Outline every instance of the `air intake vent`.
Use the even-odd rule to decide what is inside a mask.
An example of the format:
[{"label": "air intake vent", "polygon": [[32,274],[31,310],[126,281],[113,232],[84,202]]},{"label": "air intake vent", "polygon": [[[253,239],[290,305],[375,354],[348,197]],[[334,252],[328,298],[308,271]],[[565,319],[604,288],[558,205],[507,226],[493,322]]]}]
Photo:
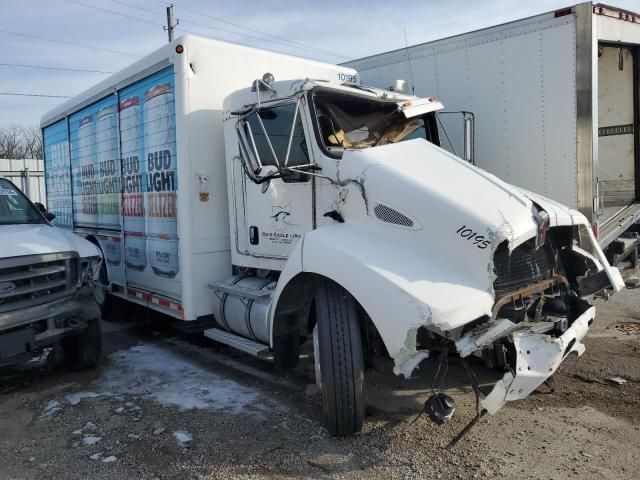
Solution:
[{"label": "air intake vent", "polygon": [[380,220],[384,222],[402,226],[410,228],[414,226],[414,222],[409,218],[405,215],[394,209],[382,204],[375,204],[374,210],[376,217]]}]

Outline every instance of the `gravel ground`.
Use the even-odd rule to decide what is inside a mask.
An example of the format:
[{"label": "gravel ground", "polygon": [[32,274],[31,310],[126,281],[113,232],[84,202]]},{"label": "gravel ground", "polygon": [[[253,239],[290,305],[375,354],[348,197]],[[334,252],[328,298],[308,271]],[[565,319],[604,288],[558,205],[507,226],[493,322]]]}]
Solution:
[{"label": "gravel ground", "polygon": [[[533,479],[582,478],[636,478],[640,467],[640,345],[639,336],[624,334],[613,326],[619,322],[640,323],[639,290],[625,290],[607,302],[598,302],[598,316],[586,341],[587,352],[580,358],[570,357],[556,374],[553,392],[545,386],[525,400],[509,404],[494,416],[487,416],[452,450],[445,449],[448,443],[474,415],[474,397],[461,369],[452,359],[446,382],[447,392],[457,401],[453,421],[439,428],[424,417],[415,420],[427,396],[435,362],[426,361],[411,381],[392,376],[390,362],[378,362],[367,375],[367,417],[362,434],[341,440],[329,437],[320,425],[320,401],[311,376],[309,359],[296,372],[285,377],[274,376],[269,365],[197,337],[188,338],[164,327],[161,320],[132,312],[120,321],[104,324],[105,355],[99,369],[77,373],[58,365],[46,371],[6,372],[0,378],[0,479],[57,478],[213,479],[218,478],[263,479],[319,478],[502,478]],[[489,372],[477,367],[481,383],[489,380]],[[610,381],[613,376],[627,381],[622,386]]]}]

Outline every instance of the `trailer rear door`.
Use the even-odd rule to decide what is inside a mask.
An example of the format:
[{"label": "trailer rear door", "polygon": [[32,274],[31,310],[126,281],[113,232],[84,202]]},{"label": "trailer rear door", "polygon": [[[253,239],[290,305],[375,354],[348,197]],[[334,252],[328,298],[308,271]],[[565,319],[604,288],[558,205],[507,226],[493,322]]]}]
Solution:
[{"label": "trailer rear door", "polygon": [[640,214],[637,159],[638,155],[636,142],[638,102],[637,57],[637,47],[600,43],[598,51],[598,148],[596,208],[600,244],[606,245],[626,229]]}]

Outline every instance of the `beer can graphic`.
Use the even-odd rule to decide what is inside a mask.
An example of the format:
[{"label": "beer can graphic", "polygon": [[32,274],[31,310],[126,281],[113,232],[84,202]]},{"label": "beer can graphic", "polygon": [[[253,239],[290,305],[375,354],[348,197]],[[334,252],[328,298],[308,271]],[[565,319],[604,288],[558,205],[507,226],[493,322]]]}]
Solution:
[{"label": "beer can graphic", "polygon": [[143,271],[147,264],[147,243],[144,234],[138,233],[125,233],[125,259],[127,268],[139,271]]},{"label": "beer can graphic", "polygon": [[98,184],[98,222],[99,226],[107,228],[120,227],[120,216],[120,170],[117,154],[118,150],[117,125],[114,106],[106,106],[99,109],[96,114],[95,137]]},{"label": "beer can graphic", "polygon": [[79,219],[82,224],[89,225],[97,225],[97,188],[94,147],[94,126],[93,115],[87,115],[79,120],[78,125],[77,139],[78,143],[77,151],[79,168],[79,196],[77,206]]},{"label": "beer can graphic", "polygon": [[144,162],[142,158],[142,121],[139,96],[132,96],[123,100],[119,106],[121,139],[122,175],[122,205],[123,223],[125,238],[125,260],[127,268],[142,271],[146,268],[147,262],[145,230],[144,185]]},{"label": "beer can graphic", "polygon": [[176,209],[177,178],[176,174],[174,98],[169,83],[160,83],[146,91],[144,97],[144,105],[145,153],[147,188],[145,207],[147,219],[146,227],[149,262],[156,275],[174,278],[179,270]]},{"label": "beer can graphic", "polygon": [[106,263],[116,266],[120,265],[121,261],[121,256],[120,237],[112,237],[102,236],[101,239],[102,240],[101,245],[103,249],[105,257]]}]

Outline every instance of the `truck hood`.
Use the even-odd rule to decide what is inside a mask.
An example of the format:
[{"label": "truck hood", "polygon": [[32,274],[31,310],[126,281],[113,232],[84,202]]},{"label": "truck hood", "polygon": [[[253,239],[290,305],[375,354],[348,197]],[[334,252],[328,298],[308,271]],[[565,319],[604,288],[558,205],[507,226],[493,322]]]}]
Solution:
[{"label": "truck hood", "polygon": [[0,254],[0,258],[7,258],[28,255],[43,254],[61,252],[77,252],[80,257],[100,256],[97,247],[90,242],[69,231],[46,224],[20,224],[18,225],[0,225],[0,243],[2,247]]},{"label": "truck hood", "polygon": [[447,262],[457,264],[483,284],[492,283],[486,272],[490,272],[493,253],[500,243],[507,241],[511,250],[537,234],[537,224],[533,216],[534,208],[532,200],[521,191],[487,172],[475,167],[421,138],[368,149],[345,151],[339,169],[339,179],[354,179],[361,185],[366,203],[366,219],[346,212],[352,221],[366,221],[372,218],[388,227],[390,217],[396,212],[411,221],[413,234],[394,228],[392,232],[417,248],[428,251],[440,257],[450,257]]},{"label": "truck hood", "polygon": [[[494,252],[505,241],[510,251],[538,234],[534,203],[548,211],[552,226],[584,224],[591,235],[589,224],[580,213],[537,195],[525,192],[421,139],[366,149],[345,151],[339,166],[338,179],[349,191],[346,201],[338,201],[337,209],[345,219],[367,232],[370,238],[378,238],[404,252],[408,259],[422,258],[429,263],[409,275],[388,265],[379,269],[398,287],[429,306],[431,324],[443,330],[454,329],[484,315],[490,315],[494,300]],[[596,254],[616,290],[620,285],[619,272],[609,266],[598,246]],[[362,197],[362,201],[354,201],[354,184],[356,195]]]},{"label": "truck hood", "polygon": [[[490,236],[502,236],[509,241],[512,249],[536,234],[537,225],[533,217],[534,204],[549,213],[551,227],[589,223],[580,212],[541,195],[507,183],[495,176],[462,160],[446,151],[422,139],[417,139],[364,150],[348,150],[344,154],[340,170],[340,178],[369,177],[376,170],[390,181],[395,178],[399,182],[398,191],[393,192],[385,188],[384,194],[373,193],[373,200],[382,195],[390,199],[398,194],[408,193],[405,188],[425,196],[422,200],[410,199],[406,208],[415,211],[419,209],[423,211],[422,217],[430,217],[440,223],[451,217],[461,221],[465,216],[469,227],[486,227]],[[430,230],[437,226],[430,222]],[[443,215],[445,211],[450,215]],[[397,202],[394,198],[391,203]]]}]

